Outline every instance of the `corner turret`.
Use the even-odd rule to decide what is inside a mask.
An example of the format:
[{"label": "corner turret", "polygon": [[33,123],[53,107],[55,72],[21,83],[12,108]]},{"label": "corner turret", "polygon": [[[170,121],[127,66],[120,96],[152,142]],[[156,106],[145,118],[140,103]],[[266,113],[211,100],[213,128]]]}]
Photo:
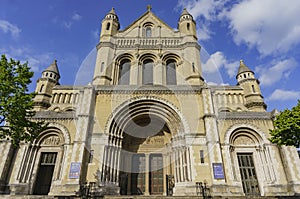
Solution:
[{"label": "corner turret", "polygon": [[46,69],[42,72],[42,77],[37,80],[37,84],[35,92],[36,92],[36,95],[34,99],[35,106],[35,110],[42,110],[46,109],[51,106],[50,105],[50,100],[52,96],[52,90],[54,86],[59,85],[60,74],[58,69],[57,62],[55,59],[52,64]]},{"label": "corner turret", "polygon": [[182,33],[192,36],[197,40],[196,26],[196,22],[194,20],[192,15],[184,8],[184,9],[179,19],[178,26],[178,30]]},{"label": "corner turret", "polygon": [[255,78],[254,73],[253,71],[249,69],[249,67],[244,64],[243,60],[240,60],[240,64],[236,78],[238,82],[237,85],[241,86],[244,90],[245,106],[251,111],[263,112],[266,111],[266,105],[264,102],[263,97],[261,93],[259,80]]},{"label": "corner turret", "polygon": [[109,39],[109,38],[117,33],[120,28],[120,25],[118,17],[115,12],[114,8],[111,9],[111,10],[105,17],[102,21],[102,25],[100,37],[100,41],[110,40]]}]

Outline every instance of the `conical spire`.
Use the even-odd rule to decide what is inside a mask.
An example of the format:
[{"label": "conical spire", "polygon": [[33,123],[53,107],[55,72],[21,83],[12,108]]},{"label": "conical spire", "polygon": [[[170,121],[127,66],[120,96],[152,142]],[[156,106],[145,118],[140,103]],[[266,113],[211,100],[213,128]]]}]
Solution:
[{"label": "conical spire", "polygon": [[237,76],[238,75],[245,72],[254,72],[248,68],[249,67],[245,65],[243,61],[244,60],[240,60],[240,64],[238,72]]},{"label": "conical spire", "polygon": [[108,14],[112,14],[116,15],[114,7],[112,7],[112,8]]},{"label": "conical spire", "polygon": [[188,9],[184,8],[182,13],[181,16],[184,15],[192,15],[186,10]]},{"label": "conical spire", "polygon": [[58,75],[59,77],[60,75],[57,64],[57,60],[54,60],[52,64],[46,69],[45,70],[45,71],[52,72]]},{"label": "conical spire", "polygon": [[193,16],[188,12],[186,8],[184,8],[180,17],[180,20],[178,21],[182,21],[189,20],[194,21],[193,18]]}]

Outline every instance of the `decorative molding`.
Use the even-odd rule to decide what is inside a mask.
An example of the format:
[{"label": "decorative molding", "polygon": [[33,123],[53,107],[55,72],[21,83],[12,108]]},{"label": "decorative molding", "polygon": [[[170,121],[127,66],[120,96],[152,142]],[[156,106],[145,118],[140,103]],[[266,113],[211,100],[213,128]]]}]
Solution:
[{"label": "decorative molding", "polygon": [[236,145],[255,145],[255,143],[250,137],[244,136],[239,136],[234,140],[233,144]]},{"label": "decorative molding", "polygon": [[271,120],[272,118],[272,114],[269,112],[258,112],[243,111],[239,112],[219,112],[218,115],[218,120],[250,120],[248,119],[255,120]]},{"label": "decorative molding", "polygon": [[52,136],[51,136],[47,138],[42,141],[41,145],[55,145],[55,146],[63,144],[61,138],[60,140],[59,136],[54,135]]},{"label": "decorative molding", "polygon": [[195,86],[187,85],[189,86],[181,85],[169,85],[165,86],[161,85],[115,85],[111,86],[99,86],[95,87],[97,94],[176,94],[180,93],[193,94],[201,94],[203,87],[204,86]]}]

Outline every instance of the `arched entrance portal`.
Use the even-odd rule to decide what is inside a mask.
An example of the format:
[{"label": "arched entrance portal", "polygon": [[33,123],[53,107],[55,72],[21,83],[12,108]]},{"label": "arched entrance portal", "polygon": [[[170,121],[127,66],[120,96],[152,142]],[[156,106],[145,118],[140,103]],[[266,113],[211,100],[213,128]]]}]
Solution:
[{"label": "arched entrance portal", "polygon": [[167,195],[167,176],[174,176],[174,183],[188,181],[191,179],[189,162],[189,152],[186,147],[183,134],[184,130],[184,126],[182,120],[176,111],[166,104],[156,100],[139,100],[130,103],[124,106],[117,111],[112,120],[109,127],[109,137],[108,144],[105,148],[101,179],[104,183],[114,184],[120,186],[120,194],[125,195]]},{"label": "arched entrance portal", "polygon": [[124,135],[122,144],[121,161],[120,169],[121,177],[125,177],[128,179],[122,179],[122,184],[120,183],[121,191],[122,195],[128,193],[133,194],[163,194],[164,188],[164,177],[166,173],[171,174],[173,170],[168,169],[167,165],[164,165],[164,160],[169,156],[166,152],[170,150],[171,137],[172,137],[171,133],[165,122],[157,116],[143,115],[129,122],[124,130]]}]

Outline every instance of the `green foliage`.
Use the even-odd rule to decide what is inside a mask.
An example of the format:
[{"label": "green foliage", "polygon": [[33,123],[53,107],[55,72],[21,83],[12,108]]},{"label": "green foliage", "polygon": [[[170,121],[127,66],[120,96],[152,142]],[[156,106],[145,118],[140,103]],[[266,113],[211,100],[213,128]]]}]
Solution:
[{"label": "green foliage", "polygon": [[276,118],[274,122],[275,129],[270,132],[271,136],[272,136],[270,140],[272,143],[275,143],[279,145],[293,145],[299,148],[300,144],[300,100],[299,100],[297,105],[290,110],[287,109],[280,113]]},{"label": "green foliage", "polygon": [[18,61],[12,60],[11,58],[9,62],[3,54],[0,62],[0,139],[6,138],[11,139],[14,146],[18,146],[21,141],[32,141],[38,136],[40,132],[44,130],[48,126],[42,122],[36,122],[32,121],[32,117],[35,115],[35,111],[33,111],[33,99],[36,93],[28,93],[28,86],[31,82],[33,74],[27,64],[27,63],[22,64]]}]

